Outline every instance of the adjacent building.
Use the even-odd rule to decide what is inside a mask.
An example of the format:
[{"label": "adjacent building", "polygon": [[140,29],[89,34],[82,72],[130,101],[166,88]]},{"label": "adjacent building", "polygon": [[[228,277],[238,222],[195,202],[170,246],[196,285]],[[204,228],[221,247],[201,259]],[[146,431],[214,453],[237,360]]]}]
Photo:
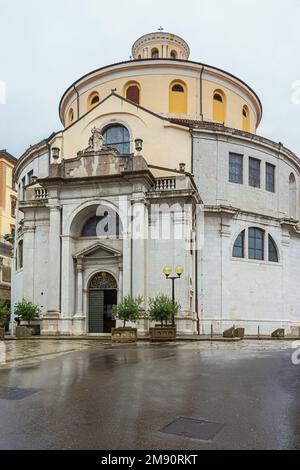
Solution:
[{"label": "adjacent building", "polygon": [[15,232],[16,206],[16,190],[14,189],[13,176],[13,170],[16,164],[16,159],[5,150],[0,150],[0,298],[6,300],[10,306],[11,292],[12,248],[12,244]]},{"label": "adjacent building", "polygon": [[[300,165],[298,157],[282,145],[256,134],[262,115],[262,106],[258,96],[244,81],[223,70],[189,59],[190,48],[182,38],[166,32],[156,32],[141,36],[132,47],[132,60],[102,67],[83,76],[68,88],[61,99],[59,109],[63,129],[29,148],[18,161],[15,171],[19,194],[13,281],[13,302],[25,297],[40,305],[42,312],[42,334],[98,334],[109,332],[115,323],[111,306],[128,294],[143,295],[145,310],[149,297],[161,292],[170,292],[171,284],[162,273],[165,266],[183,265],[184,273],[176,285],[176,298],[182,306],[176,322],[179,333],[209,333],[212,324],[216,333],[232,325],[245,327],[248,334],[268,333],[283,326],[288,333],[298,335],[300,326],[300,293],[298,286],[300,271],[299,181]],[[150,323],[146,319],[139,322],[140,333],[146,333]]]}]

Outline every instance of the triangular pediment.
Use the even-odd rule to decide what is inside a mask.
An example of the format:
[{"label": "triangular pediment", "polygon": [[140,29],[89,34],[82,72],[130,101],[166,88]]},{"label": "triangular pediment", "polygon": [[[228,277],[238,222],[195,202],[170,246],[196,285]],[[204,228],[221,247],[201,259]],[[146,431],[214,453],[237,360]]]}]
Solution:
[{"label": "triangular pediment", "polygon": [[122,256],[121,252],[120,251],[108,246],[101,242],[98,242],[80,251],[73,255],[74,259],[93,258],[105,258],[118,257]]}]

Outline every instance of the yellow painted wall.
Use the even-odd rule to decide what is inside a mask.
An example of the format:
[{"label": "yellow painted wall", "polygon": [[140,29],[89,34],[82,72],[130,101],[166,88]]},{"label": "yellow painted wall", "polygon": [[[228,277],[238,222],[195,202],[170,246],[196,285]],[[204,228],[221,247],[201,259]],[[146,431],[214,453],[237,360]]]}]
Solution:
[{"label": "yellow painted wall", "polygon": [[[112,89],[116,89],[117,94],[124,96],[124,89],[127,83],[131,81],[137,81],[140,85],[141,89],[140,98],[140,105],[156,113],[169,113],[170,108],[169,104],[170,98],[170,84],[175,80],[183,81],[186,85],[187,89],[187,105],[185,113],[182,106],[177,106],[173,109],[178,109],[182,111],[174,114],[183,114],[192,117],[200,118],[200,77],[195,77],[173,73],[168,74],[164,73],[154,73],[152,74],[133,74],[129,76],[119,78],[117,74],[112,80],[108,75],[104,83],[97,85],[90,84],[81,92],[79,106],[80,104],[80,116],[84,115],[88,110],[88,98],[93,90],[98,91],[101,101],[110,94]],[[226,107],[225,126],[231,127],[242,130],[243,128],[242,109],[245,104],[249,107],[250,128],[250,132],[255,133],[256,129],[257,116],[254,107],[250,101],[250,98],[247,102],[242,95],[242,92],[236,92],[226,87],[209,80],[203,80],[203,89],[202,108],[204,120],[213,121],[213,97],[214,91],[218,89],[222,91],[225,95]],[[75,93],[72,101],[71,99],[65,111],[66,121],[68,123],[68,114],[70,107],[73,107],[76,119],[77,106]]]},{"label": "yellow painted wall", "polygon": [[[85,149],[88,145],[89,138],[91,135],[91,129],[95,126],[102,128],[110,123],[114,124],[118,122],[125,125],[130,131],[132,141],[136,138],[142,138],[144,143],[142,154],[149,164],[179,169],[179,164],[183,162],[186,163],[186,170],[190,172],[191,156],[191,148],[190,137],[188,129],[173,125],[129,103],[123,101],[115,96],[111,96],[110,98],[63,132],[63,140],[59,136],[50,144],[53,146],[58,146],[62,149],[61,153],[63,158],[74,158],[78,151]],[[132,142],[132,152],[135,152],[134,147],[134,142]]]},{"label": "yellow painted wall", "polygon": [[11,226],[15,226],[15,218],[11,216],[11,197],[16,197],[16,191],[12,187],[12,174],[14,165],[3,156],[3,158],[0,154],[0,189],[1,193],[0,198],[0,236],[3,236],[7,234],[11,233]]}]

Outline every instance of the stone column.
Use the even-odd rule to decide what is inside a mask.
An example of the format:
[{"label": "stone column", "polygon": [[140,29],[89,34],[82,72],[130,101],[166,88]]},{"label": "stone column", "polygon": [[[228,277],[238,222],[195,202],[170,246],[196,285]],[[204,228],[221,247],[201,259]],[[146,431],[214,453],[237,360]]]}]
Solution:
[{"label": "stone column", "polygon": [[61,267],[61,206],[56,202],[49,207],[50,213],[49,242],[49,257],[48,272],[49,276],[48,289],[48,306],[47,313],[44,317],[43,321],[42,330],[42,335],[57,335],[59,331],[60,301]]},{"label": "stone column", "polygon": [[77,264],[76,270],[77,272],[77,304],[76,315],[83,315],[83,267],[82,260],[78,259]]},{"label": "stone column", "polygon": [[34,286],[35,272],[34,274],[35,254],[34,246],[35,238],[35,226],[33,222],[24,221],[23,248],[23,277],[24,281],[23,286],[23,294],[25,298],[35,303],[34,294]]},{"label": "stone column", "polygon": [[76,313],[73,318],[73,335],[81,335],[85,334],[86,329],[85,328],[85,322],[86,318],[84,312],[83,297],[84,291],[83,278],[84,268],[83,264],[83,260],[79,258],[77,259],[76,274]]},{"label": "stone column", "polygon": [[75,298],[76,300],[75,287],[75,278],[73,252],[73,238],[67,235],[62,235],[62,262],[61,291],[62,289],[61,298],[61,327],[64,334],[69,334],[72,329],[72,323],[76,305]]},{"label": "stone column", "polygon": [[60,269],[61,263],[60,242],[61,244],[60,235],[61,237],[60,228],[61,223],[60,219],[61,215],[61,210],[60,206],[54,206],[50,208],[50,216],[49,239],[49,289],[48,312],[59,314],[60,312]]},{"label": "stone column", "polygon": [[143,194],[138,194],[133,196],[132,201],[132,213],[133,217],[132,232],[133,242],[132,246],[133,250],[132,257],[132,294],[135,296],[141,295],[145,300],[146,294],[147,271],[146,262],[146,248],[147,228],[148,226],[147,221],[148,213],[146,205],[146,201]]}]

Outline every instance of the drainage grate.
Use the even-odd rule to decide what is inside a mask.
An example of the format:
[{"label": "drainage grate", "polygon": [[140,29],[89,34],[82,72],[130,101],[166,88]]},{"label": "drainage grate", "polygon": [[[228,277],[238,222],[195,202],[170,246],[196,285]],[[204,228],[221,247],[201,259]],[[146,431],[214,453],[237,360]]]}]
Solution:
[{"label": "drainage grate", "polygon": [[21,400],[30,396],[40,391],[40,389],[29,388],[25,389],[13,387],[8,387],[0,386],[0,399],[16,401],[17,400]]},{"label": "drainage grate", "polygon": [[216,435],[219,432],[224,428],[224,424],[208,421],[201,418],[197,419],[193,418],[180,417],[177,418],[171,423],[162,429],[161,432],[168,434],[173,434],[193,439],[204,440],[212,440]]}]

